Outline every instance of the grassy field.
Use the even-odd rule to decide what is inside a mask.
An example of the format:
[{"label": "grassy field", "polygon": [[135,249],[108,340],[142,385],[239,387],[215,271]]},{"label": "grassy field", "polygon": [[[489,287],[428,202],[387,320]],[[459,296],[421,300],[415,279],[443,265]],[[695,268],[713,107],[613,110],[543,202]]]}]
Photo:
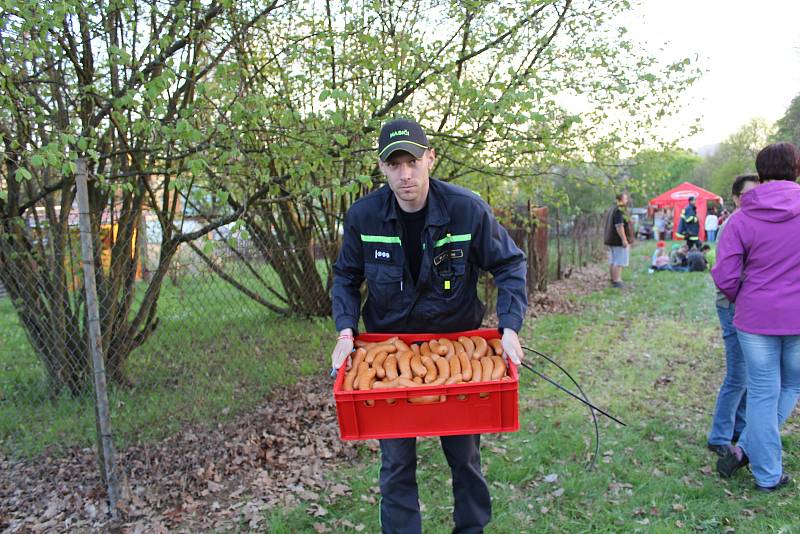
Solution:
[{"label": "grassy field", "polygon": [[[170,435],[186,423],[208,424],[229,419],[261,401],[271,388],[291,382],[318,369],[330,348],[327,343],[333,330],[332,321],[281,317],[242,296],[215,276],[182,277],[178,285],[166,279],[159,302],[159,326],[149,340],[132,354],[127,365],[128,387],[111,387],[109,399],[117,447],[149,441]],[[15,314],[9,299],[0,299],[0,447],[12,455],[32,456],[45,451],[55,455],[66,446],[93,446],[95,426],[92,393],[77,399],[64,395],[52,398],[42,369]]]},{"label": "grassy field", "polygon": [[[587,473],[584,466],[592,447],[592,425],[583,406],[527,372],[523,376],[520,399],[522,429],[516,433],[483,436],[483,465],[493,496],[493,519],[486,532],[561,532],[565,533],[670,532],[800,532],[800,506],[796,482],[783,491],[769,496],[754,490],[751,475],[744,470],[728,482],[715,475],[715,457],[704,448],[715,396],[723,375],[723,349],[713,305],[713,285],[707,273],[646,273],[653,244],[635,247],[631,267],[624,273],[629,285],[623,291],[608,289],[581,299],[586,309],[579,315],[551,315],[527,323],[522,337],[525,343],[556,358],[574,374],[594,402],[626,421],[627,428],[601,418],[601,447],[596,470]],[[379,532],[377,483],[379,455],[364,446],[360,464],[330,474],[333,479],[350,487],[352,494],[334,501],[320,517],[312,517],[310,503],[292,510],[275,510],[266,517],[271,533],[328,531]],[[420,438],[418,475],[425,533],[443,533],[452,531],[450,473],[437,439]],[[798,437],[787,430],[784,439],[784,460],[787,473],[800,472]],[[533,356],[528,361],[566,385],[567,381],[557,370]]]}]

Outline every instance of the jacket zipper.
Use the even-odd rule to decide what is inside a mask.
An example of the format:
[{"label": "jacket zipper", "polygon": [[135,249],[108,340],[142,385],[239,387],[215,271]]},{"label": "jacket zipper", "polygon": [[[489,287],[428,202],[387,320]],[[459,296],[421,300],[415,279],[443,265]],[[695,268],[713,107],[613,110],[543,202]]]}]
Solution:
[{"label": "jacket zipper", "polygon": [[406,263],[404,255],[405,253],[402,246],[402,242],[404,237],[403,227],[398,218],[395,223],[398,235],[400,236],[401,246],[401,253],[402,255],[401,260],[403,264],[402,276],[400,282],[400,292],[403,293],[404,289],[404,281],[405,275]]}]

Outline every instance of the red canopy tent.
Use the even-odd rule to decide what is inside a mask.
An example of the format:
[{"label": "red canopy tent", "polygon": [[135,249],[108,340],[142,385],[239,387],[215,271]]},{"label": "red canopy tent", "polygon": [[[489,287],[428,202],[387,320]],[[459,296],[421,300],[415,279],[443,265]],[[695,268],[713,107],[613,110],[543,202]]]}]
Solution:
[{"label": "red canopy tent", "polygon": [[699,236],[701,240],[705,241],[706,237],[704,227],[704,223],[707,212],[707,201],[714,201],[722,203],[722,197],[688,182],[683,183],[665,192],[649,201],[649,206],[656,209],[662,209],[670,207],[673,209],[673,231],[672,238],[675,239],[679,226],[681,213],[683,209],[688,203],[688,197],[694,196],[698,219],[700,223]]}]

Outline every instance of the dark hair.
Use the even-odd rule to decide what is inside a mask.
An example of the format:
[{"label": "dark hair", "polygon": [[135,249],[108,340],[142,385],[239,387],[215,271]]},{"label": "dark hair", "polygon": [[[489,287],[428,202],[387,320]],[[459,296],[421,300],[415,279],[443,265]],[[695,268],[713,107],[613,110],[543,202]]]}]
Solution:
[{"label": "dark hair", "polygon": [[779,142],[768,145],[759,152],[756,158],[756,167],[760,181],[763,182],[769,180],[780,180],[795,181],[798,175],[800,160],[800,152],[795,145],[787,142]]},{"label": "dark hair", "polygon": [[711,247],[707,244],[703,244],[701,248],[701,251],[711,250]]},{"label": "dark hair", "polygon": [[759,175],[752,173],[748,174],[742,174],[737,176],[734,181],[731,187],[731,194],[737,197],[741,196],[744,186],[746,182],[750,182],[759,183]]},{"label": "dark hair", "polygon": [[615,195],[617,201],[621,201],[623,197],[623,196],[627,194],[626,192],[620,192]]}]

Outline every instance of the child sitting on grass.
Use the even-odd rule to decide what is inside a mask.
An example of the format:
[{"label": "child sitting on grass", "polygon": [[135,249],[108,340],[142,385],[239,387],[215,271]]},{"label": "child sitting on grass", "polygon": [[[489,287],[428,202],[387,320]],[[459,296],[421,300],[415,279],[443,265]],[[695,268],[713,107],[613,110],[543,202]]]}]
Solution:
[{"label": "child sitting on grass", "polygon": [[657,244],[651,260],[651,266],[649,272],[651,273],[656,271],[669,270],[670,264],[670,257],[666,250],[664,241],[659,241]]},{"label": "child sitting on grass", "polygon": [[670,270],[680,272],[684,272],[688,271],[687,260],[688,245],[679,245],[676,243],[672,245],[672,251],[670,255]]}]

